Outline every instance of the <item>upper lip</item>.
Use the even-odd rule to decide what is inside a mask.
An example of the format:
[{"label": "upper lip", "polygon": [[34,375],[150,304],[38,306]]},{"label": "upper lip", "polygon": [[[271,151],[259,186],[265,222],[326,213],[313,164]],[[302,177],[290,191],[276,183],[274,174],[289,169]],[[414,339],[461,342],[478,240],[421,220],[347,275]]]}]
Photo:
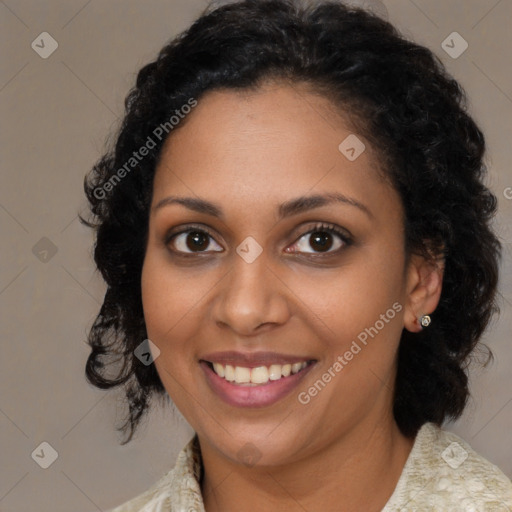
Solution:
[{"label": "upper lip", "polygon": [[307,356],[298,356],[290,355],[274,352],[260,352],[246,353],[234,351],[224,351],[206,354],[199,359],[205,361],[212,363],[219,363],[223,365],[228,365],[252,368],[263,366],[269,366],[273,364],[290,364],[314,360]]}]

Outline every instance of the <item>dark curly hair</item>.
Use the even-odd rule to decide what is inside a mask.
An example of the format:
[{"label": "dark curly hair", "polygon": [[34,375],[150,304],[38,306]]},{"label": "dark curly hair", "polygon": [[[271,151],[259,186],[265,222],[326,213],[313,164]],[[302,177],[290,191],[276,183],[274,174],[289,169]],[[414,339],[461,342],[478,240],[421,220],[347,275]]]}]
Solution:
[{"label": "dark curly hair", "polygon": [[[483,183],[486,169],[483,160],[485,145],[483,134],[467,112],[465,93],[430,50],[405,39],[391,24],[368,12],[332,0],[305,5],[291,0],[247,0],[215,8],[211,6],[186,30],[166,45],[155,60],[139,70],[136,83],[125,100],[126,112],[115,141],[84,179],[84,188],[94,220],[79,219],[95,231],[94,260],[107,285],[103,304],[87,336],[92,350],[85,365],[88,382],[102,389],[123,386],[130,410],[119,430],[130,433],[122,445],[130,441],[154,394],[170,401],[153,364],[146,366],[134,355],[134,349],[147,337],[141,297],[141,272],[145,253],[154,174],[165,137],[155,137],[155,128],[167,124],[166,134],[171,132],[169,117],[206,92],[216,89],[255,89],[266,80],[276,78],[292,84],[303,83],[334,102],[374,146],[382,160],[385,176],[400,194],[405,213],[406,254],[418,253],[433,259],[444,257],[445,266],[442,293],[431,327],[416,334],[404,329],[400,340],[394,400],[394,416],[402,433],[411,438],[425,422],[443,423],[447,419],[460,417],[469,397],[467,370],[470,357],[497,307],[496,294],[501,245],[490,226],[496,210],[497,199]],[[155,147],[127,173],[126,164],[151,137]]]}]

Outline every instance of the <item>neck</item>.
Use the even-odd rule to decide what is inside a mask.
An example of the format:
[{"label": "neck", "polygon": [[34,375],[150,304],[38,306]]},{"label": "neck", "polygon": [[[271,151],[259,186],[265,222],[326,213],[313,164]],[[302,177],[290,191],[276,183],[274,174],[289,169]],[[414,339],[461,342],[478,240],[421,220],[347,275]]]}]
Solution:
[{"label": "neck", "polygon": [[265,509],[272,507],[283,512],[303,510],[340,510],[344,512],[354,512],[362,510],[378,512],[383,508],[393,492],[399,479],[414,442],[401,434],[394,420],[390,418],[366,428],[358,427],[317,452],[292,464],[279,466],[256,466],[249,468],[219,455],[217,451],[204,440],[200,439],[204,470],[202,492],[206,512],[241,512]]}]

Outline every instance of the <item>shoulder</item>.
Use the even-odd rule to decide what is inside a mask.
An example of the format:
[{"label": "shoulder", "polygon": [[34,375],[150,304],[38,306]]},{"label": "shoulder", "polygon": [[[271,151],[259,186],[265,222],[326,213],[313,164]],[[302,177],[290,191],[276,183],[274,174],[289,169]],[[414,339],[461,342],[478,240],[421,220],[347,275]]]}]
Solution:
[{"label": "shoulder", "polygon": [[119,506],[109,510],[106,512],[141,512],[144,510],[151,510],[150,506],[156,506],[157,503],[164,503],[168,496],[166,490],[175,477],[175,470],[173,469],[167,473],[149,489]]},{"label": "shoulder", "polygon": [[467,512],[512,512],[512,483],[499,468],[475,452],[468,443],[453,433],[444,430],[431,423],[427,423],[420,429],[395,491],[382,512],[403,511],[432,511],[445,510]]},{"label": "shoulder", "polygon": [[202,499],[199,481],[201,463],[199,446],[195,435],[179,454],[175,466],[161,478],[149,489],[132,499],[106,512],[154,512],[164,510],[201,510]]}]

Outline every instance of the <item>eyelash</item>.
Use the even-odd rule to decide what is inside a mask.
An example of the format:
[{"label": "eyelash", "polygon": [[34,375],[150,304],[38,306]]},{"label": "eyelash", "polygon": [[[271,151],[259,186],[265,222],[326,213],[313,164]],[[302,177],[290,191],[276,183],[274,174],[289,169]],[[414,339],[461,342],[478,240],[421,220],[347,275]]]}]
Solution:
[{"label": "eyelash", "polygon": [[[310,229],[299,236],[294,243],[296,243],[305,236],[310,235],[316,232],[328,233],[332,235],[337,235],[341,240],[343,245],[335,251],[306,253],[308,257],[314,256],[312,257],[320,256],[325,257],[337,254],[344,248],[352,244],[351,238],[343,231],[332,224],[318,223]],[[203,226],[193,225],[188,225],[178,232],[168,234],[165,238],[165,244],[169,245],[173,239],[180,235],[185,233],[196,232],[203,233],[214,239],[216,238],[213,233],[207,228]],[[207,254],[207,251],[186,252],[169,249],[174,253],[183,257],[189,257],[203,253]],[[291,251],[290,254],[300,254],[300,251]],[[217,253],[222,251],[213,251]]]}]

